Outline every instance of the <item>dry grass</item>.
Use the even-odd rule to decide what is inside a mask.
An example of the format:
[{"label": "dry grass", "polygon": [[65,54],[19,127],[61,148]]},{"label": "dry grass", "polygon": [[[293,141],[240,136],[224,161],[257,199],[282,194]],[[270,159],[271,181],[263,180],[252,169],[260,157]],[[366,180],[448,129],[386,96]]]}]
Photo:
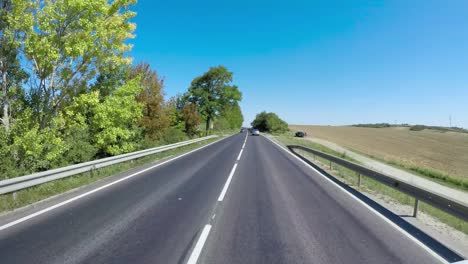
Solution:
[{"label": "dry grass", "polygon": [[428,130],[418,131],[410,131],[409,128],[398,127],[386,128],[371,128],[336,126],[314,126],[292,125],[289,128],[294,131],[300,130],[307,132],[309,137],[311,136],[327,140],[352,150],[392,163],[397,163],[406,166],[413,166],[432,169],[460,179],[468,179],[468,134],[452,132],[437,132]]}]

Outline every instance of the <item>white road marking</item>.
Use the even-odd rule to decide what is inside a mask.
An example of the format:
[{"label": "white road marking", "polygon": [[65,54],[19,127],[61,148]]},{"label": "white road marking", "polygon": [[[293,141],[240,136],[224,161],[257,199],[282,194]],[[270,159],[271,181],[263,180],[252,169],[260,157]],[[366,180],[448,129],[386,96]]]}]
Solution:
[{"label": "white road marking", "polygon": [[237,161],[239,161],[243,152],[243,150],[242,148],[237,158]]},{"label": "white road marking", "polygon": [[235,172],[237,167],[237,162],[233,167],[226,182],[218,199],[219,202],[223,201],[225,195],[229,186],[233,176]]},{"label": "white road marking", "polygon": [[433,251],[423,243],[393,222],[384,216],[366,203],[359,199],[351,193],[327,177],[310,165],[292,153],[287,149],[269,138],[265,137],[270,141],[285,151],[321,176],[347,194],[352,198],[364,206],[393,227],[418,245],[442,263],[446,264],[450,263]]},{"label": "white road marking", "polygon": [[[196,264],[201,253],[203,249],[205,243],[207,239],[212,226],[208,223],[204,228],[201,235],[200,236],[195,247],[192,252],[187,262],[187,264]],[[229,187],[230,183],[237,168],[238,163],[237,163],[240,159],[244,149],[247,140],[248,134],[247,134],[240,152],[234,165],[222,190],[218,199],[218,203],[223,201]],[[217,214],[213,214],[210,220],[214,220]]]},{"label": "white road marking", "polygon": [[187,263],[188,264],[196,264],[203,248],[205,243],[207,239],[212,226],[210,225],[206,225],[203,230],[195,246],[194,250],[193,250]]},{"label": "white road marking", "polygon": [[116,184],[127,180],[138,175],[155,168],[185,156],[202,149],[216,143],[230,137],[226,137],[201,147],[175,157],[160,163],[137,172],[120,179],[97,188],[82,194],[69,199],[62,202],[49,207],[26,216],[11,222],[4,225],[0,226],[0,231],[4,230],[11,227],[28,220],[60,207],[87,196]]}]

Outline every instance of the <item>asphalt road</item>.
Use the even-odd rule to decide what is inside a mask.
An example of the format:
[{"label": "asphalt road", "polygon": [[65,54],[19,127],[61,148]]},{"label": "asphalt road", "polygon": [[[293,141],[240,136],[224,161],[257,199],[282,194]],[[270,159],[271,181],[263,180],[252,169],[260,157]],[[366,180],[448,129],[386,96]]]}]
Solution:
[{"label": "asphalt road", "polygon": [[263,137],[248,137],[243,149],[246,134],[238,134],[197,151],[28,220],[0,231],[0,263],[196,263],[310,263],[440,263],[437,258],[337,187]]}]

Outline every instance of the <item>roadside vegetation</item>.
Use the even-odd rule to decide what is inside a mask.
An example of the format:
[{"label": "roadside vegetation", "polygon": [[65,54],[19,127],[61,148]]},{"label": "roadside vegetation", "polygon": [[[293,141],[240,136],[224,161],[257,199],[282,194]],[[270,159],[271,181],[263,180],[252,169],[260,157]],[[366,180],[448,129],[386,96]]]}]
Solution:
[{"label": "roadside vegetation", "polygon": [[148,63],[142,62],[134,65],[128,54],[132,47],[131,42],[136,25],[130,21],[136,14],[132,10],[136,0],[108,1],[53,1],[1,0],[0,17],[0,180],[147,148],[172,143],[221,131],[236,130],[242,126],[243,118],[238,102],[243,98],[236,85],[232,85],[233,73],[222,66],[210,68],[205,74],[195,78],[186,93],[167,99],[164,90],[164,81]]},{"label": "roadside vegetation", "polygon": [[252,121],[251,125],[255,128],[262,132],[275,133],[283,133],[289,130],[288,128],[288,124],[286,122],[279,118],[277,114],[270,112],[265,112],[265,111],[256,115],[255,119]]},{"label": "roadside vegetation", "polygon": [[102,180],[107,177],[134,170],[142,166],[160,161],[200,147],[221,139],[221,137],[217,137],[178,148],[158,153],[137,159],[98,169],[88,172],[57,180],[22,190],[18,191],[14,194],[10,194],[0,195],[0,213],[13,210],[42,200],[49,197],[56,195]]}]

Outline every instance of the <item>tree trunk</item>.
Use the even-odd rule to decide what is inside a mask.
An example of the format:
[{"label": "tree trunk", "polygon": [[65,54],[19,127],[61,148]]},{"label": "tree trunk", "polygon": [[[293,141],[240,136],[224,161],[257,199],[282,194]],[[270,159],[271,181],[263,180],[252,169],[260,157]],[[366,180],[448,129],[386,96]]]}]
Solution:
[{"label": "tree trunk", "polygon": [[9,108],[9,105],[6,103],[4,103],[3,108],[3,112],[2,123],[7,134],[9,132],[10,128]]},{"label": "tree trunk", "polygon": [[209,116],[208,115],[206,122],[206,136],[208,136],[209,132],[210,124],[210,120],[211,120]]},{"label": "tree trunk", "polygon": [[7,91],[7,80],[6,71],[3,71],[2,76],[2,92],[3,96],[2,100],[3,110],[2,123],[6,132],[8,133],[10,128],[10,122],[9,109],[9,105]]}]

